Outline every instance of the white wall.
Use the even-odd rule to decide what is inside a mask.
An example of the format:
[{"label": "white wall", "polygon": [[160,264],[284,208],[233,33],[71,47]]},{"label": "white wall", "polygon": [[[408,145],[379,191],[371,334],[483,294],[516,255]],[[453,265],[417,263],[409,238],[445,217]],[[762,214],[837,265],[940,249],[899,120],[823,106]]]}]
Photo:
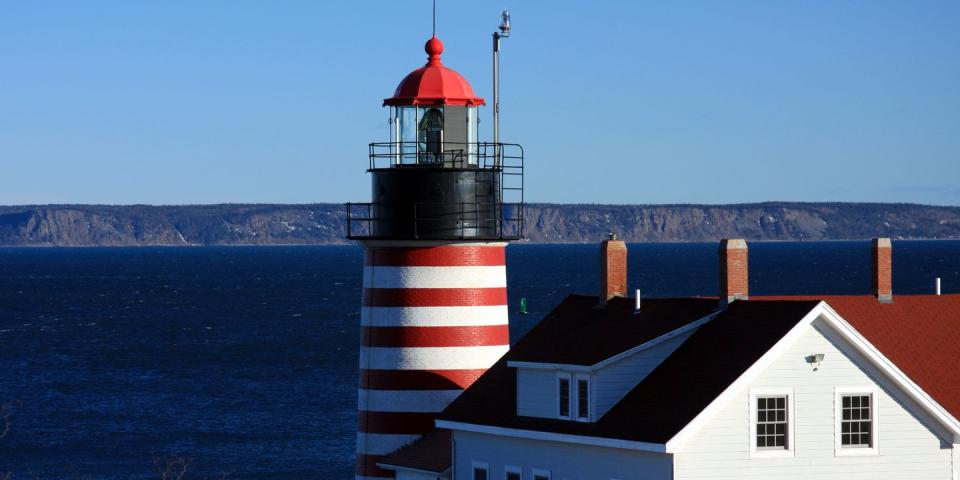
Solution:
[{"label": "white wall", "polygon": [[[818,321],[759,377],[751,387],[790,387],[794,390],[795,449],[793,458],[750,458],[749,388],[743,390],[715,417],[701,428],[675,457],[675,480],[688,480],[769,478],[786,479],[839,479],[951,480],[952,448],[941,440],[944,434],[917,406],[887,385],[887,381],[846,344]],[[835,456],[834,388],[838,386],[861,386],[879,383],[878,456]],[[803,358],[814,353],[825,353],[825,359],[817,372]],[[836,345],[841,345],[847,356]]]},{"label": "white wall", "polygon": [[953,444],[953,480],[960,480],[960,444]]},{"label": "white wall", "polygon": [[558,413],[558,403],[557,370],[536,370],[524,368],[517,368],[517,397],[518,415],[535,417],[556,418]]},{"label": "white wall", "polygon": [[489,480],[503,480],[505,464],[522,467],[524,480],[532,479],[532,468],[550,470],[552,480],[671,480],[671,460],[669,455],[663,454],[535,440],[510,438],[477,433],[454,431],[454,480],[471,480],[473,461],[489,464]]}]

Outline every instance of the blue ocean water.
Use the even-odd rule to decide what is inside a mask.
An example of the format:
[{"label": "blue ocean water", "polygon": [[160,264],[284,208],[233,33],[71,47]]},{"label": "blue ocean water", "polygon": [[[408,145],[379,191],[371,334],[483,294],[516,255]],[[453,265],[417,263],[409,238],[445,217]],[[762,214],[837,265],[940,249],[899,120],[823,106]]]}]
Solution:
[{"label": "blue ocean water", "polygon": [[[362,250],[353,246],[316,247],[104,248],[0,249],[0,405],[8,405],[10,431],[0,442],[0,472],[14,472],[14,479],[155,479],[154,459],[176,454],[191,461],[189,478],[250,478],[265,479],[352,478],[356,398],[356,377]],[[751,243],[751,294],[865,294],[870,290],[870,251],[869,242]],[[507,249],[510,304],[514,307],[526,296],[530,314],[521,315],[511,307],[511,336],[516,340],[569,292],[594,293],[597,289],[597,245],[512,245]],[[717,244],[630,244],[630,285],[648,296],[715,295],[717,286]],[[942,277],[944,293],[960,293],[960,241],[894,241],[894,293],[931,293],[934,277]]]}]

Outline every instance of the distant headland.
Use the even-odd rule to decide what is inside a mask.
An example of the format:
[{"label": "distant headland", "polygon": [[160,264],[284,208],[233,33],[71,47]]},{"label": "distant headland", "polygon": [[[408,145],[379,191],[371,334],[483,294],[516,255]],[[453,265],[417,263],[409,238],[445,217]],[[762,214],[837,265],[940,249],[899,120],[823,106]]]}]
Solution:
[{"label": "distant headland", "polygon": [[[769,202],[765,203],[718,205],[639,205],[527,204],[525,208],[527,241],[534,243],[569,243],[594,242],[615,231],[626,241],[679,242],[714,241],[723,238],[745,238],[749,240],[828,240],[865,239],[882,236],[898,239],[960,239],[960,207],[883,203],[820,203]],[[350,243],[346,240],[345,207],[340,204],[225,204],[169,206],[130,205],[48,205],[0,206],[0,246],[150,246],[336,244]]]}]

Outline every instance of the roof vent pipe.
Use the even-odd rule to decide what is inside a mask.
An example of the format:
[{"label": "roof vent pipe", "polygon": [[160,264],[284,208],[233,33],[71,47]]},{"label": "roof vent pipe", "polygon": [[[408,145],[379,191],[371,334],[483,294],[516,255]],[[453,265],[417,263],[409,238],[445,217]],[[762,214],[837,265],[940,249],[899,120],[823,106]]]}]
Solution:
[{"label": "roof vent pipe", "polygon": [[634,313],[639,313],[641,310],[641,293],[640,289],[636,289],[635,292],[635,304]]},{"label": "roof vent pipe", "polygon": [[[935,282],[935,295],[941,295],[941,279],[940,277],[936,277]],[[638,299],[638,303],[639,305],[639,301]]]}]

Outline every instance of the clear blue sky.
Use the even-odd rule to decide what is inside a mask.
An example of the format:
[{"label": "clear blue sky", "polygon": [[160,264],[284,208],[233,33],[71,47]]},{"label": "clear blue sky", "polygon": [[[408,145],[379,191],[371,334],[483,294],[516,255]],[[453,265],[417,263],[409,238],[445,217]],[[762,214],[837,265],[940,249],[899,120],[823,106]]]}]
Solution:
[{"label": "clear blue sky", "polygon": [[[468,78],[480,96],[490,97],[490,36],[505,5],[513,12],[514,34],[503,45],[503,140],[522,143],[527,151],[527,199],[531,201],[605,203],[724,203],[778,200],[823,201],[893,201],[960,205],[960,1],[864,0],[687,2],[482,0],[470,1],[439,0],[438,34],[446,44],[445,63]],[[5,1],[0,12],[0,204],[87,203],[343,202],[368,200],[367,143],[387,139],[387,111],[380,106],[403,76],[426,61],[421,47],[430,34],[430,0],[339,1],[30,1]],[[489,137],[489,108],[483,108],[482,137]]]}]

